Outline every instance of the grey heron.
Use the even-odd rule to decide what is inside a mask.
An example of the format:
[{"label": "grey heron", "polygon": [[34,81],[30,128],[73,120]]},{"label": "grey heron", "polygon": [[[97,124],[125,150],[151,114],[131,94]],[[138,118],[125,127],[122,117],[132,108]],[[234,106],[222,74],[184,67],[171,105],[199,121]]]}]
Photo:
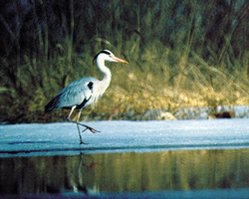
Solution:
[{"label": "grey heron", "polygon": [[[93,77],[85,77],[75,81],[71,83],[60,91],[45,107],[45,112],[50,112],[55,109],[59,109],[63,108],[66,109],[70,109],[69,116],[68,114],[67,120],[77,125],[78,132],[79,134],[80,144],[85,144],[82,139],[79,125],[85,128],[82,132],[89,130],[93,133],[100,132],[95,129],[79,122],[80,116],[82,111],[85,107],[89,105],[97,102],[97,101],[104,93],[109,86],[111,81],[111,72],[109,68],[105,66],[105,61],[114,62],[118,62],[128,64],[128,62],[115,56],[111,51],[107,50],[102,50],[94,57],[94,61],[95,61],[98,68],[104,75],[103,79],[99,80]],[[76,121],[71,120],[71,116],[75,109],[79,109]]]}]

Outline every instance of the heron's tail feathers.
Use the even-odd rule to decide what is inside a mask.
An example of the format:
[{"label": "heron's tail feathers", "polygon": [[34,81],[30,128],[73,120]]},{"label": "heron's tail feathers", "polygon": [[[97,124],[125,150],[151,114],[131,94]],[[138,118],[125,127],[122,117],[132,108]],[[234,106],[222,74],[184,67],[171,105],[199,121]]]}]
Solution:
[{"label": "heron's tail feathers", "polygon": [[50,112],[57,108],[58,108],[59,101],[60,97],[60,95],[58,95],[52,99],[45,107],[44,111],[46,112],[44,113]]}]

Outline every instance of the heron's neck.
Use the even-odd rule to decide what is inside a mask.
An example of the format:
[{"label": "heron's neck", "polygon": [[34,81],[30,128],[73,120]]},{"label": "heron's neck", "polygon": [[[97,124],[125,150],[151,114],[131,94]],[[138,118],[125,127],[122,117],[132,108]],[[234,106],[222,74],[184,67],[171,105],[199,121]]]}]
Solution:
[{"label": "heron's neck", "polygon": [[98,60],[97,58],[97,66],[99,69],[104,75],[103,80],[102,78],[103,85],[107,86],[106,87],[105,89],[108,87],[111,81],[111,73],[110,69],[105,66],[105,62],[102,60]]}]

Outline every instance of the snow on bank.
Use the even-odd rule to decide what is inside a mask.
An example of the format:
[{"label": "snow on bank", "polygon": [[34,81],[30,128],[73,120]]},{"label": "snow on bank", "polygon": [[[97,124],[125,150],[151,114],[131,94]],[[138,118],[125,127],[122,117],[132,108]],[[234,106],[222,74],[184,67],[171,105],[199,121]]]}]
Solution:
[{"label": "snow on bank", "polygon": [[230,119],[226,120],[187,120],[165,121],[141,121],[137,122],[129,121],[114,121],[88,122],[87,124],[101,131],[101,133],[93,134],[89,132],[82,133],[84,141],[89,144],[83,145],[79,145],[78,133],[75,124],[67,123],[31,124],[0,125],[0,157],[11,156],[34,155],[45,155],[68,154],[91,152],[96,153],[102,152],[131,151],[136,151],[145,152],[156,150],[194,149],[213,148],[236,148],[249,147],[249,119]]}]

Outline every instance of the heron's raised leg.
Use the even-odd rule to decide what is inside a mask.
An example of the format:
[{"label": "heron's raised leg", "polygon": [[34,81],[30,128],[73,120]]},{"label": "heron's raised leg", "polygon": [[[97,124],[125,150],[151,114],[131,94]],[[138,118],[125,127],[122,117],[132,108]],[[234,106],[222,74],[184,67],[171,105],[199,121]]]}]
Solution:
[{"label": "heron's raised leg", "polygon": [[76,107],[77,106],[73,106],[71,109],[71,110],[67,118],[68,121],[76,124],[79,136],[80,142],[80,144],[87,144],[84,142],[83,141],[80,130],[79,126],[82,126],[86,128],[81,132],[87,131],[85,130],[89,130],[93,133],[101,132],[91,127],[81,123],[79,121],[81,113],[81,109],[79,112],[77,116],[77,121],[75,121],[71,120],[71,116],[73,112]]},{"label": "heron's raised leg", "polygon": [[89,130],[93,133],[101,132],[91,127],[81,123],[79,121],[81,113],[82,110],[81,109],[78,113],[77,117],[77,121],[78,125],[80,125],[86,128],[81,132],[83,132],[87,130]]}]

